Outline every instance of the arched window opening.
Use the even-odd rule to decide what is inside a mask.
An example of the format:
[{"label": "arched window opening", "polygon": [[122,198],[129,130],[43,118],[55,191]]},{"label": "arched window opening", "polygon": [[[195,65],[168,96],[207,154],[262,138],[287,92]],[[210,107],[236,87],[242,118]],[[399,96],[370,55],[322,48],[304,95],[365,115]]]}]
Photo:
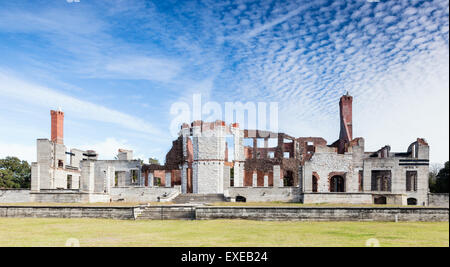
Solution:
[{"label": "arched window opening", "polygon": [[417,199],[415,198],[408,198],[407,201],[407,205],[417,205]]}]

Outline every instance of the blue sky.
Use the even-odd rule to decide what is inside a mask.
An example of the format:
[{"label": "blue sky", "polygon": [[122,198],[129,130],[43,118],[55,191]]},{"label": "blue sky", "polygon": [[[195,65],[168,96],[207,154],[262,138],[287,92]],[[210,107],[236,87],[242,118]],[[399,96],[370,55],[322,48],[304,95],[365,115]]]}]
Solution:
[{"label": "blue sky", "polygon": [[35,160],[35,139],[50,137],[49,110],[61,107],[65,113],[65,142],[67,146],[97,150],[103,158],[112,158],[119,147],[133,149],[140,158],[156,157],[163,160],[173,138],[169,130],[173,117],[170,113],[171,104],[181,101],[192,103],[192,94],[201,93],[204,101],[216,101],[221,104],[227,101],[279,102],[279,130],[294,136],[322,136],[331,144],[339,135],[338,98],[348,90],[354,97],[354,136],[365,137],[367,150],[375,150],[389,143],[394,151],[403,151],[418,137],[425,137],[432,147],[430,160],[441,163],[448,160],[449,150],[449,4],[447,0],[424,1],[409,0],[370,2],[364,0],[348,1],[130,1],[121,0],[101,1],[82,0],[70,4],[66,0],[44,1],[18,1],[0,1],[0,156],[15,155],[30,161]]}]

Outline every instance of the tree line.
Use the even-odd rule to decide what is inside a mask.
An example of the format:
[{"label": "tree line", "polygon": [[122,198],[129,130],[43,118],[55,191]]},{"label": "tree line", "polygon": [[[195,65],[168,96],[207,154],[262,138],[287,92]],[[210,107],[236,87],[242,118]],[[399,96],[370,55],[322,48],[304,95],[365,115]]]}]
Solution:
[{"label": "tree line", "polygon": [[444,168],[441,168],[437,166],[431,166],[429,176],[429,184],[430,192],[433,193],[449,193],[449,186],[450,166],[450,162],[448,161],[444,164]]}]

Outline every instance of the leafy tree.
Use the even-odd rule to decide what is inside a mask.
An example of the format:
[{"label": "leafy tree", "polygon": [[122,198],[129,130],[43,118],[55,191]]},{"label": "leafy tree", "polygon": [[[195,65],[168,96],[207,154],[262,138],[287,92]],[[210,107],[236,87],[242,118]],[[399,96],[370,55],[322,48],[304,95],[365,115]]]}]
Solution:
[{"label": "leafy tree", "polygon": [[437,176],[439,172],[443,167],[443,165],[438,163],[433,163],[435,164],[431,164],[429,170],[429,188],[431,193],[436,193],[437,189],[436,186]]},{"label": "leafy tree", "polygon": [[20,186],[20,185],[14,182],[14,174],[10,170],[4,169],[0,169],[0,188],[19,188]]},{"label": "leafy tree", "polygon": [[444,168],[440,170],[436,177],[437,177],[435,186],[436,188],[436,192],[439,193],[449,193],[449,186],[450,166],[450,162],[448,161],[447,161]]},{"label": "leafy tree", "polygon": [[0,160],[0,188],[30,188],[31,180],[31,168],[27,161],[22,161],[16,157],[7,157]]},{"label": "leafy tree", "polygon": [[436,177],[431,171],[429,174],[429,189],[431,193],[436,193],[437,190],[436,185]]},{"label": "leafy tree", "polygon": [[149,158],[149,164],[153,164],[160,165],[159,160],[155,158]]}]

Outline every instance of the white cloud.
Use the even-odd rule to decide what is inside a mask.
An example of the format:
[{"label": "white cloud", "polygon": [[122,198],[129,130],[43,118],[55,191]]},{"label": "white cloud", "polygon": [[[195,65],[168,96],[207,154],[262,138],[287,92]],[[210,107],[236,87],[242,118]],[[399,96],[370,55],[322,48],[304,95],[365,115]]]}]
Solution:
[{"label": "white cloud", "polygon": [[[84,150],[95,150],[99,156],[99,159],[105,160],[109,160],[114,159],[115,155],[116,157],[119,149],[123,149],[134,150],[132,146],[132,145],[129,144],[127,140],[118,140],[112,137],[109,137],[104,140],[97,143],[89,144],[83,144],[75,147]],[[133,156],[136,158],[136,155]]]},{"label": "white cloud", "polygon": [[0,143],[0,158],[4,158],[8,156],[18,157],[21,160],[25,160],[29,162],[29,163],[37,161],[36,160],[36,146],[34,145],[14,144],[8,143]]},{"label": "white cloud", "polygon": [[[354,128],[355,134],[365,136],[368,150],[373,150],[389,143],[394,150],[402,151],[418,137],[425,137],[432,146],[431,161],[448,161],[448,115],[442,114],[443,110],[448,110],[449,63],[448,40],[448,9],[438,8],[443,1],[425,2],[413,9],[408,2],[397,3],[396,12],[390,11],[394,1],[369,4],[350,3],[333,9],[339,9],[335,15],[328,14],[326,27],[319,21],[329,7],[319,9],[303,8],[308,4],[298,2],[294,9],[290,3],[276,5],[277,15],[272,7],[261,6],[253,7],[254,12],[240,14],[240,20],[251,18],[251,26],[269,20],[249,31],[245,26],[235,32],[230,31],[230,35],[256,37],[244,44],[237,38],[226,36],[227,40],[235,40],[234,56],[240,63],[237,73],[243,74],[231,77],[236,88],[237,98],[244,100],[267,99],[280,102],[280,128],[293,135],[300,136],[310,135],[323,136],[331,142],[337,139],[339,130],[338,109],[338,98],[348,90],[355,98]],[[285,28],[275,26],[281,23],[286,24]],[[223,23],[233,23],[225,17]]]},{"label": "white cloud", "polygon": [[18,101],[25,102],[31,105],[42,106],[54,109],[60,107],[65,111],[69,112],[74,116],[84,119],[115,124],[121,127],[131,130],[146,133],[152,135],[162,135],[159,129],[147,122],[124,113],[96,104],[57,92],[48,88],[37,85],[21,80],[10,74],[4,72],[0,72],[0,92],[2,97],[9,98],[13,101]]},{"label": "white cloud", "polygon": [[297,15],[306,8],[302,5],[296,9],[289,12],[287,14],[282,16],[262,25],[251,30],[246,36],[250,38],[255,36],[261,33],[262,32],[274,27],[275,26],[282,23],[286,21],[290,18]]},{"label": "white cloud", "polygon": [[123,79],[140,79],[167,82],[172,81],[180,71],[182,66],[177,62],[171,60],[151,58],[149,57],[128,57],[116,59],[106,65],[106,69],[109,73],[107,76],[111,78],[119,77]]},{"label": "white cloud", "polygon": [[[408,1],[382,1],[377,3],[333,1],[330,5],[313,1],[270,1],[246,3],[237,16],[230,11],[239,5],[205,0],[201,5],[191,3],[179,5],[178,13],[172,16],[153,9],[139,11],[140,25],[126,25],[155,39],[162,47],[168,45],[184,57],[175,62],[144,53],[140,57],[132,44],[124,43],[122,38],[113,38],[111,29],[104,30],[107,20],[82,18],[81,25],[93,23],[93,30],[68,28],[71,40],[53,38],[59,35],[66,37],[64,26],[57,28],[64,19],[52,13],[57,20],[23,17],[25,25],[7,26],[16,20],[11,15],[0,21],[0,29],[30,29],[40,31],[48,25],[52,41],[76,55],[76,61],[82,63],[70,65],[91,78],[100,77],[155,80],[161,82],[171,81],[175,88],[182,88],[172,99],[191,102],[193,92],[202,92],[205,96],[227,101],[280,101],[280,127],[295,136],[312,135],[325,136],[331,143],[337,136],[339,127],[337,102],[341,94],[348,90],[355,96],[355,134],[365,136],[368,149],[376,149],[389,142],[395,150],[402,150],[417,137],[426,137],[432,146],[432,161],[448,161],[448,116],[441,115],[439,108],[448,111],[448,1],[437,0],[412,4]],[[118,124],[125,128],[147,133],[151,130],[148,123],[125,114],[109,113],[108,109],[93,107],[87,112],[77,110],[78,104],[71,108],[81,117],[100,116],[99,120]],[[47,89],[30,90],[31,94],[14,92],[11,86],[0,85],[0,92],[6,90],[6,96],[33,104],[48,101],[47,97],[39,97],[40,93],[52,95],[50,105],[60,105],[58,101],[73,99],[53,91],[49,94]],[[196,22],[191,24],[188,18],[195,17]],[[184,70],[189,67],[191,72],[189,77]]]}]

